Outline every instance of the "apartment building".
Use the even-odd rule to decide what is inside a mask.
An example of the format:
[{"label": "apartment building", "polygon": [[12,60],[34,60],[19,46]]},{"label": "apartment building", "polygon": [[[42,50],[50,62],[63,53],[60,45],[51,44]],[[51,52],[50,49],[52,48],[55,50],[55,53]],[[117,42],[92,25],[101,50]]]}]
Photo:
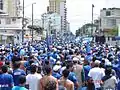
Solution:
[{"label": "apartment building", "polygon": [[61,17],[61,32],[65,33],[64,32],[66,31],[67,27],[67,11],[66,4],[66,0],[49,0],[49,12],[58,13]]},{"label": "apartment building", "polygon": [[103,8],[100,12],[100,27],[102,31],[107,32],[108,32],[119,25],[120,25],[120,8]]},{"label": "apartment building", "polygon": [[2,37],[0,41],[2,41],[0,42],[4,44],[9,43],[20,43],[22,42],[21,38],[22,40],[22,17],[20,17],[21,8],[20,4],[20,0],[0,0],[0,8],[2,11],[2,13],[0,13],[0,36]]}]

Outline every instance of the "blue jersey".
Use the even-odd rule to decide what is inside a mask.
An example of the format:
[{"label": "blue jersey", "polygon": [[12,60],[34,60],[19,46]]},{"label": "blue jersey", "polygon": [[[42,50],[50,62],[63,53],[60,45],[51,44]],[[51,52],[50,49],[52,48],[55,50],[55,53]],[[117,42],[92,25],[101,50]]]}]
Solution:
[{"label": "blue jersey", "polygon": [[113,68],[116,72],[117,77],[120,79],[120,70],[119,65],[113,65]]},{"label": "blue jersey", "polygon": [[25,51],[26,50],[22,49],[20,51],[20,56],[21,56],[25,55]]},{"label": "blue jersey", "polygon": [[[70,72],[69,76],[68,77],[69,81],[70,80],[75,84],[77,82],[78,82],[76,75],[74,72]],[[77,90],[75,86],[74,90]]]},{"label": "blue jersey", "polygon": [[85,75],[85,79],[86,81],[90,79],[89,78],[88,74],[91,68],[91,66],[87,65],[85,65],[84,68]]},{"label": "blue jersey", "polygon": [[20,69],[15,69],[17,70],[13,70],[13,73],[14,85],[17,86],[19,85],[19,77],[22,75],[26,75],[24,70]]},{"label": "blue jersey", "polygon": [[58,79],[60,79],[61,75],[58,73],[53,72],[52,75],[54,77]]},{"label": "blue jersey", "polygon": [[0,74],[0,90],[12,90],[13,80],[13,76],[9,74],[5,73],[4,74]]},{"label": "blue jersey", "polygon": [[120,89],[120,82],[119,80],[117,87],[118,90]]},{"label": "blue jersey", "polygon": [[86,59],[89,63],[92,59],[92,55],[88,55],[85,57],[85,61]]},{"label": "blue jersey", "polygon": [[14,90],[28,90],[24,87],[18,86],[15,86],[11,89]]},{"label": "blue jersey", "polygon": [[69,76],[68,77],[69,81],[70,80],[75,84],[77,81],[76,74],[74,72],[70,72]]}]

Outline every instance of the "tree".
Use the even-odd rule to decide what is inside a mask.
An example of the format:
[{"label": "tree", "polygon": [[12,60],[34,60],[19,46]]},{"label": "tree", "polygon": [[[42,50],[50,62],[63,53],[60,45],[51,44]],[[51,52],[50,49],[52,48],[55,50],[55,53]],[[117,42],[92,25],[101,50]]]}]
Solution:
[{"label": "tree", "polygon": [[117,36],[118,34],[118,27],[114,27],[114,28],[108,31],[108,35],[113,36]]},{"label": "tree", "polygon": [[88,23],[82,26],[82,27],[77,30],[76,31],[76,36],[82,35],[80,36],[87,35],[91,35],[91,30],[88,28],[97,27],[95,24]]}]

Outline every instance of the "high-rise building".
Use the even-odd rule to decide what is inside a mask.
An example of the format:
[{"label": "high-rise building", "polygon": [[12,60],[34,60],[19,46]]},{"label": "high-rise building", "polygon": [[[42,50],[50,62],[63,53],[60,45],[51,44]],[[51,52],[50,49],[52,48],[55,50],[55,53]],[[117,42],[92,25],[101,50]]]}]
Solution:
[{"label": "high-rise building", "polygon": [[49,0],[49,12],[57,13],[60,14],[61,18],[61,31],[64,33],[65,32],[67,28],[67,23],[66,25],[67,21],[67,11],[66,4],[66,0]]},{"label": "high-rise building", "polygon": [[60,0],[49,0],[49,12],[52,12],[60,14]]}]

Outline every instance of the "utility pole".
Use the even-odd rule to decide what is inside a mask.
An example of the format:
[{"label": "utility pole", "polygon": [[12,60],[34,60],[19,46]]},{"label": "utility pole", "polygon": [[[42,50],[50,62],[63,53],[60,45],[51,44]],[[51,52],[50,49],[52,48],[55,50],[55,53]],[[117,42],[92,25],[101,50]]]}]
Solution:
[{"label": "utility pole", "polygon": [[34,33],[33,29],[34,19],[34,4],[35,4],[37,3],[32,3],[32,43],[33,41],[34,36],[33,38],[33,31]]},{"label": "utility pole", "polygon": [[33,5],[35,4],[32,4],[32,43],[33,41],[33,21],[34,17],[33,12]]},{"label": "utility pole", "polygon": [[23,1],[23,10],[22,15],[23,13],[22,22],[22,42],[24,42],[24,16],[25,18],[24,13],[24,0]]},{"label": "utility pole", "polygon": [[93,25],[94,21],[93,16],[94,9],[93,11],[94,7],[94,4],[92,4],[92,25],[91,34],[92,37],[93,33],[93,28],[94,30]]},{"label": "utility pole", "polygon": [[44,28],[44,13],[42,16],[42,28]]}]

